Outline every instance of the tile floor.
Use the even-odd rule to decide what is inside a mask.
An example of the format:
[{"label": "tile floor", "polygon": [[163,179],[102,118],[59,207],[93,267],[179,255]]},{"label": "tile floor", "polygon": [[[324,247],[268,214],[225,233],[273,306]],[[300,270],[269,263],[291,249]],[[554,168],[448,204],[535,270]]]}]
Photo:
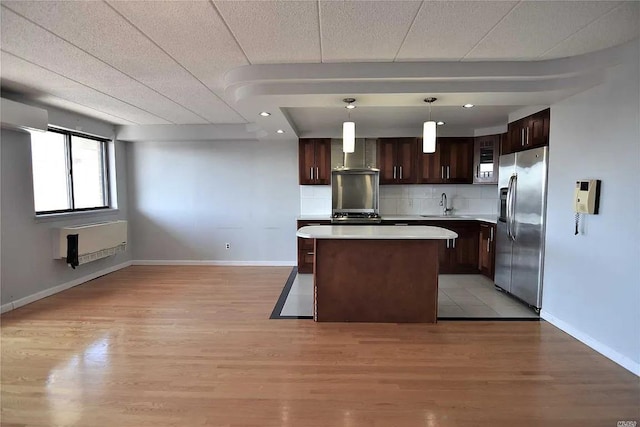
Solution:
[{"label": "tile floor", "polygon": [[[535,312],[523,304],[501,292],[496,290],[492,281],[481,275],[440,275],[439,279],[438,310],[439,318],[539,318]],[[297,274],[281,312],[280,316],[313,316],[313,278],[311,274]]]}]

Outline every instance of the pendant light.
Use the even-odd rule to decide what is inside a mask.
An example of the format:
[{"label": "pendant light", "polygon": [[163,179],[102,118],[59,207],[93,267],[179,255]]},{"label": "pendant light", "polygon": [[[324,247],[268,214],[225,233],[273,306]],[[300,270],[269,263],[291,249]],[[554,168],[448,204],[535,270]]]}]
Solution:
[{"label": "pendant light", "polygon": [[356,107],[352,104],[356,101],[354,98],[346,98],[342,100],[347,104],[345,107],[348,111],[348,121],[343,122],[343,153],[353,153],[355,150],[355,122],[352,122],[350,118],[350,111]]},{"label": "pendant light", "polygon": [[434,97],[424,98],[424,102],[429,103],[429,120],[423,123],[423,153],[434,153],[436,149],[436,122],[431,120],[431,104],[438,99]]}]

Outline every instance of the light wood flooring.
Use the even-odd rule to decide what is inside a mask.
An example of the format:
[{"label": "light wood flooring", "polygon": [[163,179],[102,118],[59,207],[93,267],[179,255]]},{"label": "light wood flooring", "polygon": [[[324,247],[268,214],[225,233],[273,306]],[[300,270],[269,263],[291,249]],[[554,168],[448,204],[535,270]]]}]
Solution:
[{"label": "light wood flooring", "polygon": [[640,420],[640,383],[637,377],[545,322],[484,322],[444,321],[437,324],[373,324],[315,323],[309,320],[268,320],[271,311],[290,272],[290,268],[270,267],[129,267],[1,316],[1,426],[217,426],[348,427],[367,426],[428,427],[451,426],[616,426],[618,420]]}]

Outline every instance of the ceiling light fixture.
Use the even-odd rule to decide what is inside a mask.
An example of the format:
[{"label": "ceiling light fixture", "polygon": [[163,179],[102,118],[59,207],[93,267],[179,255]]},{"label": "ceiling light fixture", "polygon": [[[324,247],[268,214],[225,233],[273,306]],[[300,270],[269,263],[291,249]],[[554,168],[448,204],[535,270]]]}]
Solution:
[{"label": "ceiling light fixture", "polygon": [[436,122],[431,120],[431,104],[438,99],[434,97],[424,98],[424,102],[429,103],[429,120],[423,123],[423,153],[434,153],[436,148]]},{"label": "ceiling light fixture", "polygon": [[260,112],[259,115],[263,117],[267,117],[271,115],[271,113],[264,111],[262,112]]},{"label": "ceiling light fixture", "polygon": [[465,108],[470,108],[474,107],[474,104],[473,104],[468,103],[462,106]]},{"label": "ceiling light fixture", "polygon": [[353,153],[355,150],[355,122],[351,122],[350,115],[351,110],[357,108],[353,104],[356,100],[353,98],[346,98],[342,100],[347,104],[345,107],[348,111],[348,121],[343,122],[343,153]]},{"label": "ceiling light fixture", "polygon": [[279,129],[275,132],[279,134],[284,134],[285,132],[284,130],[280,129]]},{"label": "ceiling light fixture", "polygon": [[436,122],[436,125],[441,126],[447,124],[443,121],[440,121]]}]

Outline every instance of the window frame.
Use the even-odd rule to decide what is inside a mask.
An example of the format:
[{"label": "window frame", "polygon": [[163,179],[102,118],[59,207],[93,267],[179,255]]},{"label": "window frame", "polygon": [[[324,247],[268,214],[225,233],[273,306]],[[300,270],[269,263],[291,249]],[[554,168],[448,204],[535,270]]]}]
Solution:
[{"label": "window frame", "polygon": [[[40,216],[71,213],[84,212],[99,211],[111,209],[111,194],[110,190],[111,186],[109,169],[109,143],[111,140],[84,133],[53,127],[49,126],[46,131],[64,135],[65,145],[65,158],[67,173],[66,179],[67,181],[67,195],[68,199],[71,203],[72,208],[68,209],[51,210],[43,211],[35,211],[36,217]],[[75,208],[74,184],[73,179],[72,142],[72,136],[98,141],[101,145],[100,156],[103,177],[102,184],[104,197],[103,202],[107,205],[85,208]],[[34,206],[35,204],[35,192],[34,194]]]}]

